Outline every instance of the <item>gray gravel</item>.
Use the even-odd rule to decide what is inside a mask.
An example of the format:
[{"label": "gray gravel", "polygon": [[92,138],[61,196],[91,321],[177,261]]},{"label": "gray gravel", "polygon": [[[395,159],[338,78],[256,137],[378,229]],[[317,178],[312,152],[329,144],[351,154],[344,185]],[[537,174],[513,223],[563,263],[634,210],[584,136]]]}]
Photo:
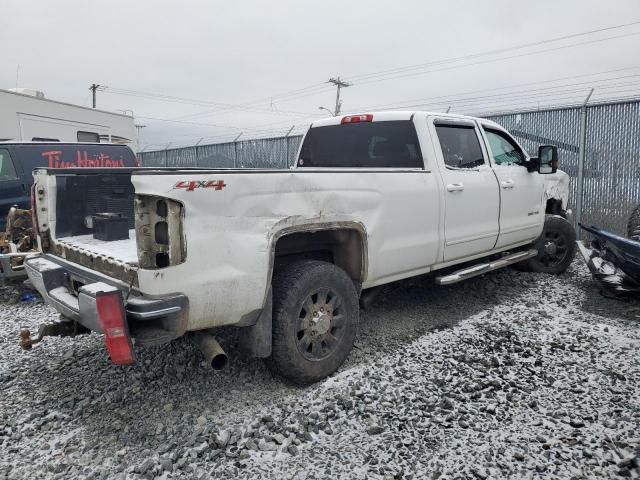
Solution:
[{"label": "gray gravel", "polygon": [[577,264],[560,278],[505,270],[444,289],[425,277],[388,286],[368,311],[363,312],[356,347],[346,364],[332,377],[312,387],[295,387],[273,377],[260,361],[235,358],[236,332],[224,331],[219,338],[233,359],[228,370],[216,373],[206,369],[197,351],[185,341],[138,352],[139,364],[126,368],[109,365],[100,335],[88,335],[73,339],[49,338],[29,352],[21,352],[16,343],[20,325],[35,326],[56,314],[42,303],[12,303],[18,292],[0,288],[0,478],[259,478],[318,479],[322,478],[415,479],[573,478],[640,477],[640,326],[640,302],[605,299],[599,296],[584,266]]}]

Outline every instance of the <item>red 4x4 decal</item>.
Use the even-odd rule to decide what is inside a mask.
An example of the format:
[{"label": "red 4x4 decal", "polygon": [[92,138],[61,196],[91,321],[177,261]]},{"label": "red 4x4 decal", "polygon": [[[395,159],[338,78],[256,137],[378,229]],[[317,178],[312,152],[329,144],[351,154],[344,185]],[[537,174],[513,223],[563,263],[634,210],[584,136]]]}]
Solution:
[{"label": "red 4x4 decal", "polygon": [[192,191],[197,188],[212,188],[215,190],[219,190],[223,189],[226,185],[223,180],[194,180],[192,181],[180,181],[175,184],[173,188],[176,189],[184,189],[187,191]]}]

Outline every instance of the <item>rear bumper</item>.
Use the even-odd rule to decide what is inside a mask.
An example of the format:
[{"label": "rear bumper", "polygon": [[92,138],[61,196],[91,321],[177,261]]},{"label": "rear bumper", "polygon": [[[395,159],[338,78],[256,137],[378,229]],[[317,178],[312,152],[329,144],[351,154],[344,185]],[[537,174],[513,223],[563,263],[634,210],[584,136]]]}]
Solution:
[{"label": "rear bumper", "polygon": [[27,276],[23,263],[16,265],[12,263],[17,259],[23,259],[30,255],[35,255],[31,252],[29,253],[16,253],[0,254],[0,280],[7,279],[14,279]]},{"label": "rear bumper", "polygon": [[188,301],[184,295],[176,295],[159,298],[152,298],[136,295],[127,295],[127,288],[117,281],[75,266],[50,255],[44,255],[26,259],[24,266],[32,283],[44,299],[48,303],[64,316],[77,322],[91,330],[102,333],[102,329],[96,311],[96,294],[119,291],[124,301],[126,317],[132,336],[138,343],[153,344],[165,343],[183,334],[186,323]]}]

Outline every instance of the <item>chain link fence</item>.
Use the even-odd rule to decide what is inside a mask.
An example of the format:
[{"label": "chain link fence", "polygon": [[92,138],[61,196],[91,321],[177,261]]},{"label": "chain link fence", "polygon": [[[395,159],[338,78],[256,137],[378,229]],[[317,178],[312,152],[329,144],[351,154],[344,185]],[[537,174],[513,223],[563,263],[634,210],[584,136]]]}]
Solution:
[{"label": "chain link fence", "polygon": [[302,135],[247,140],[216,144],[202,145],[149,152],[140,152],[138,157],[144,167],[168,167],[227,168],[287,168],[295,162],[295,157]]},{"label": "chain link fence", "polygon": [[[538,145],[551,144],[558,146],[560,167],[571,176],[570,207],[575,211],[578,206],[581,223],[595,225],[623,235],[626,231],[626,223],[631,210],[640,203],[640,100],[624,102],[595,104],[584,107],[571,107],[490,115],[485,117],[498,123],[511,132],[531,155],[537,155]],[[302,136],[292,136],[251,140],[140,153],[139,158],[144,167],[261,168],[287,168],[295,163],[295,156]],[[580,146],[585,146],[581,169]],[[586,122],[581,130],[583,118]]]},{"label": "chain link fence", "polygon": [[[596,104],[587,106],[502,114],[487,117],[503,126],[518,140],[529,153],[535,155],[540,144],[552,144],[558,146],[560,168],[571,176],[569,206],[584,225],[595,225],[625,236],[628,216],[636,205],[640,204],[640,100],[625,102]],[[584,145],[584,159],[580,170],[580,147]],[[583,114],[585,119],[584,130],[580,131]]]}]

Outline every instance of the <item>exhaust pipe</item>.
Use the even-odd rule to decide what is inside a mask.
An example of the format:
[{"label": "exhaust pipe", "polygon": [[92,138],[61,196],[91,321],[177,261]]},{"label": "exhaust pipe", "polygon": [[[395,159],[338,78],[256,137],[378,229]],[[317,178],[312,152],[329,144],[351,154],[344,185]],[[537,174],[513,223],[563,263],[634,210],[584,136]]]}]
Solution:
[{"label": "exhaust pipe", "polygon": [[228,357],[222,348],[212,335],[205,333],[195,333],[192,338],[193,343],[198,347],[203,354],[208,365],[214,370],[221,370],[225,368],[228,362]]}]

